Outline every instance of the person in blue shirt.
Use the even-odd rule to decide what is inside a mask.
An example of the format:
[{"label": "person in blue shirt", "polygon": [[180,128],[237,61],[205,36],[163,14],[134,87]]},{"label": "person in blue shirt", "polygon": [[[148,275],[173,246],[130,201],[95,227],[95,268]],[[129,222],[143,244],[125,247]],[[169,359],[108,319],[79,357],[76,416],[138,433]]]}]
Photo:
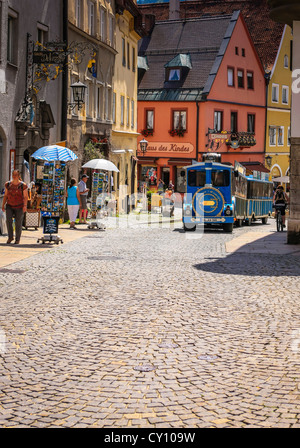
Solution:
[{"label": "person in blue shirt", "polygon": [[68,187],[66,195],[67,199],[67,205],[70,222],[70,229],[76,229],[75,224],[76,219],[78,214],[79,208],[81,204],[81,200],[79,190],[75,183],[77,183],[75,178],[72,178],[70,182],[70,187]]}]

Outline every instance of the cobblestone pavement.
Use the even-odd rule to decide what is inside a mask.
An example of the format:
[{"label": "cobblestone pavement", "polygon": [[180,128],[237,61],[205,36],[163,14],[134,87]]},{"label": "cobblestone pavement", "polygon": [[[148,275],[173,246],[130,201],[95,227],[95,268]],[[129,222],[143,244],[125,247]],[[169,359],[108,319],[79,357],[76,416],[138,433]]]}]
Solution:
[{"label": "cobblestone pavement", "polygon": [[[204,235],[185,233],[175,224],[174,228],[157,228],[109,229],[104,232],[97,231],[70,243],[55,247],[10,265],[0,273],[0,427],[151,427],[177,428],[216,427],[300,427],[300,351],[299,292],[300,253],[281,255],[263,253],[227,252],[225,244],[252,230],[248,228],[235,229],[233,235],[218,231],[208,231]],[[254,230],[264,232],[268,226],[256,226]]]}]

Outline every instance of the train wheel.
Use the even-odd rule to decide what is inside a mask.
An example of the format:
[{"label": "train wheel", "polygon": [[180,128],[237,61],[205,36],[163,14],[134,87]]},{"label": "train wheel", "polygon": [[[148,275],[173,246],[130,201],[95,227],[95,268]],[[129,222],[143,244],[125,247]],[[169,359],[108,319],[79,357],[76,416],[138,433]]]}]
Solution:
[{"label": "train wheel", "polygon": [[196,229],[196,225],[191,225],[193,226],[189,225],[188,226],[185,224],[183,225],[184,231],[195,231]]},{"label": "train wheel", "polygon": [[226,223],[228,224],[223,224],[223,230],[226,232],[232,233],[233,229],[233,223]]},{"label": "train wheel", "polygon": [[267,224],[268,220],[268,219],[269,218],[265,217],[263,218],[262,219],[262,224]]},{"label": "train wheel", "polygon": [[236,226],[238,227],[242,227],[242,224],[243,220],[241,219],[236,219]]}]

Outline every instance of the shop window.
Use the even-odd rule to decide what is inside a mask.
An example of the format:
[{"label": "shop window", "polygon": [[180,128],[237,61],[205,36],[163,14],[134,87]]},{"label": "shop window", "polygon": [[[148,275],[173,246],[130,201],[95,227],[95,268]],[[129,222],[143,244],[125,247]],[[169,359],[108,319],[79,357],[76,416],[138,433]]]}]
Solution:
[{"label": "shop window", "polygon": [[147,186],[152,186],[157,184],[157,168],[154,166],[142,166],[141,169],[141,181],[142,183],[146,183]]},{"label": "shop window", "polygon": [[176,174],[176,188],[177,192],[182,193],[184,193],[186,190],[186,174],[185,170],[181,167],[177,167]]}]

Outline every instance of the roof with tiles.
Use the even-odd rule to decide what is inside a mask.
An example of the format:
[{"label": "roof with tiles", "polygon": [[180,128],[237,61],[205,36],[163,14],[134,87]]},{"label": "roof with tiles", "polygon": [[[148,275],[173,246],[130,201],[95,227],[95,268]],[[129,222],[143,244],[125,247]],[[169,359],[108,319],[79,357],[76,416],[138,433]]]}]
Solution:
[{"label": "roof with tiles", "polygon": [[[225,36],[229,31],[229,36],[233,29],[231,25],[237,21],[238,14],[235,14],[235,19],[230,15],[217,16],[208,18],[196,18],[185,20],[163,21],[156,23],[146,49],[141,41],[140,54],[146,57],[149,70],[145,72],[143,77],[139,85],[139,90],[171,88],[192,89],[199,88],[203,89],[207,81],[212,68],[219,53]],[[165,82],[166,67],[181,54],[188,55],[191,67],[186,67],[186,76],[179,82]],[[161,42],[167,42],[162,48]]]},{"label": "roof with tiles", "polygon": [[[211,16],[232,14],[236,10],[240,10],[242,14],[263,66],[267,70],[271,70],[275,61],[277,51],[279,47],[284,25],[273,21],[270,17],[269,12],[269,7],[266,0],[187,0],[180,3],[180,18],[187,18],[200,17],[204,15],[207,17]],[[157,3],[155,4],[149,4],[137,5],[143,15],[150,14],[155,15],[156,21],[163,21],[168,20],[169,12],[169,3]],[[213,32],[218,30],[214,29]]]}]

